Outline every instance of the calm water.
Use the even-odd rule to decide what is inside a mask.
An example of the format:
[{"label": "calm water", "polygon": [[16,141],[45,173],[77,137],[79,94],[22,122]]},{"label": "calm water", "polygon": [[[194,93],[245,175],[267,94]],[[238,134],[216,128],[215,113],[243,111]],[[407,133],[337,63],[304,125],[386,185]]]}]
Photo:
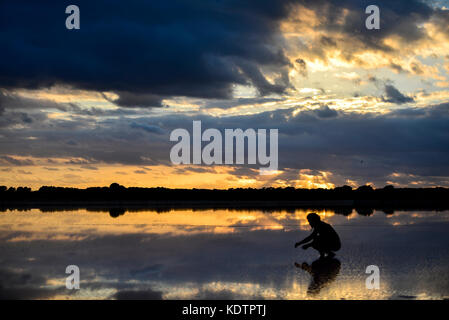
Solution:
[{"label": "calm water", "polygon": [[[307,211],[301,210],[264,212],[259,210],[174,210],[166,212],[146,211],[128,212],[113,218],[109,212],[80,210],[47,212],[35,209],[27,211],[8,211],[0,213],[0,298],[55,299],[113,299],[136,298],[173,299],[449,299],[449,211],[398,211],[388,215],[380,210],[369,216],[363,216],[355,211],[346,216],[327,210],[316,210],[324,220],[332,224],[340,235],[343,245],[336,258],[325,265],[313,264],[315,277],[295,265],[305,262],[310,265],[319,257],[313,250],[294,249],[294,243],[311,233],[306,218]],[[65,270],[67,265],[77,265],[81,272],[80,290],[68,290],[65,286]],[[380,290],[367,290],[365,284],[367,265],[377,265],[380,269]]]}]

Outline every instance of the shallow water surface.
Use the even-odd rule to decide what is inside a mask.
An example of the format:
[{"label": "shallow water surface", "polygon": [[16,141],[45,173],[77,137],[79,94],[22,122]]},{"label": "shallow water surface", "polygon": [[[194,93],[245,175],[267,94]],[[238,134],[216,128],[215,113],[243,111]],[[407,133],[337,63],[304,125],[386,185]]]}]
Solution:
[{"label": "shallow water surface", "polygon": [[[306,219],[307,211],[301,209],[289,210],[169,210],[165,211],[112,209],[108,210],[93,209],[48,211],[39,208],[26,211],[10,210],[0,213],[0,298],[53,299],[330,299],[449,299],[449,211],[421,211],[417,210],[389,212],[366,210],[340,212],[329,209],[314,210],[327,222],[334,226],[342,239],[342,248],[333,259],[317,260],[318,255],[312,248],[306,251],[294,248],[294,243],[311,233]],[[77,265],[80,270],[80,290],[70,290],[65,287],[67,265]],[[380,269],[380,289],[366,289],[366,267],[374,264]]]}]

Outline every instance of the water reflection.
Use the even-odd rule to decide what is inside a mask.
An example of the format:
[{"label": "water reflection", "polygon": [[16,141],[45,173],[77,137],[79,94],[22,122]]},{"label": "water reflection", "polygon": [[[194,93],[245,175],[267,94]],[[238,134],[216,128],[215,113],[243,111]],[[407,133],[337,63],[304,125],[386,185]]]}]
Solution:
[{"label": "water reflection", "polygon": [[[52,209],[10,210],[0,213],[0,298],[57,299],[125,299],[135,297],[150,299],[381,299],[412,297],[418,299],[441,299],[449,297],[449,211],[398,210],[393,213],[377,209],[364,216],[358,210],[314,208],[323,221],[332,224],[340,235],[343,246],[334,259],[319,262],[317,253],[293,249],[293,243],[311,233],[306,218],[309,209],[270,209],[264,210],[236,209],[188,209],[146,210],[135,208],[114,207],[110,208],[68,208],[64,211]],[[65,289],[65,267],[71,264],[79,265],[81,272],[81,290],[72,291]],[[377,264],[381,269],[381,290],[369,290],[365,289],[366,265]]]},{"label": "water reflection", "polygon": [[301,264],[295,262],[295,266],[309,273],[312,278],[311,282],[308,288],[307,293],[309,295],[315,296],[319,294],[321,289],[327,286],[335,280],[338,275],[340,271],[341,264],[339,260],[335,258],[328,257],[322,258],[321,257],[316,260],[310,265],[306,262],[304,262]]}]

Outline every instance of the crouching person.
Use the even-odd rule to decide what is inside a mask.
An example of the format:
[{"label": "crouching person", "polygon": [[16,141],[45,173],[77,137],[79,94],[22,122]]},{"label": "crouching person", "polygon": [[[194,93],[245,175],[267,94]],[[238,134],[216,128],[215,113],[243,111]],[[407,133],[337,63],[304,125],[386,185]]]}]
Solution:
[{"label": "crouching person", "polygon": [[335,256],[335,252],[341,248],[341,244],[340,239],[337,233],[331,225],[321,221],[320,216],[315,213],[311,213],[307,215],[307,219],[310,225],[313,229],[312,234],[301,241],[295,244],[295,248],[303,244],[305,244],[301,247],[305,250],[311,247],[315,249],[319,252],[321,258],[327,257],[331,257]]}]

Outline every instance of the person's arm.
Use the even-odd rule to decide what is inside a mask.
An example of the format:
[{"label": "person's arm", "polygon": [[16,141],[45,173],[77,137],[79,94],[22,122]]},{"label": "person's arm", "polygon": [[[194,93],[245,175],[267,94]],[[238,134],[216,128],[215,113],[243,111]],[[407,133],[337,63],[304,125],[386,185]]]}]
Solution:
[{"label": "person's arm", "polygon": [[302,244],[306,243],[314,239],[316,235],[317,232],[314,228],[314,230],[311,235],[310,235],[301,241],[296,243],[295,246],[295,248]]}]

